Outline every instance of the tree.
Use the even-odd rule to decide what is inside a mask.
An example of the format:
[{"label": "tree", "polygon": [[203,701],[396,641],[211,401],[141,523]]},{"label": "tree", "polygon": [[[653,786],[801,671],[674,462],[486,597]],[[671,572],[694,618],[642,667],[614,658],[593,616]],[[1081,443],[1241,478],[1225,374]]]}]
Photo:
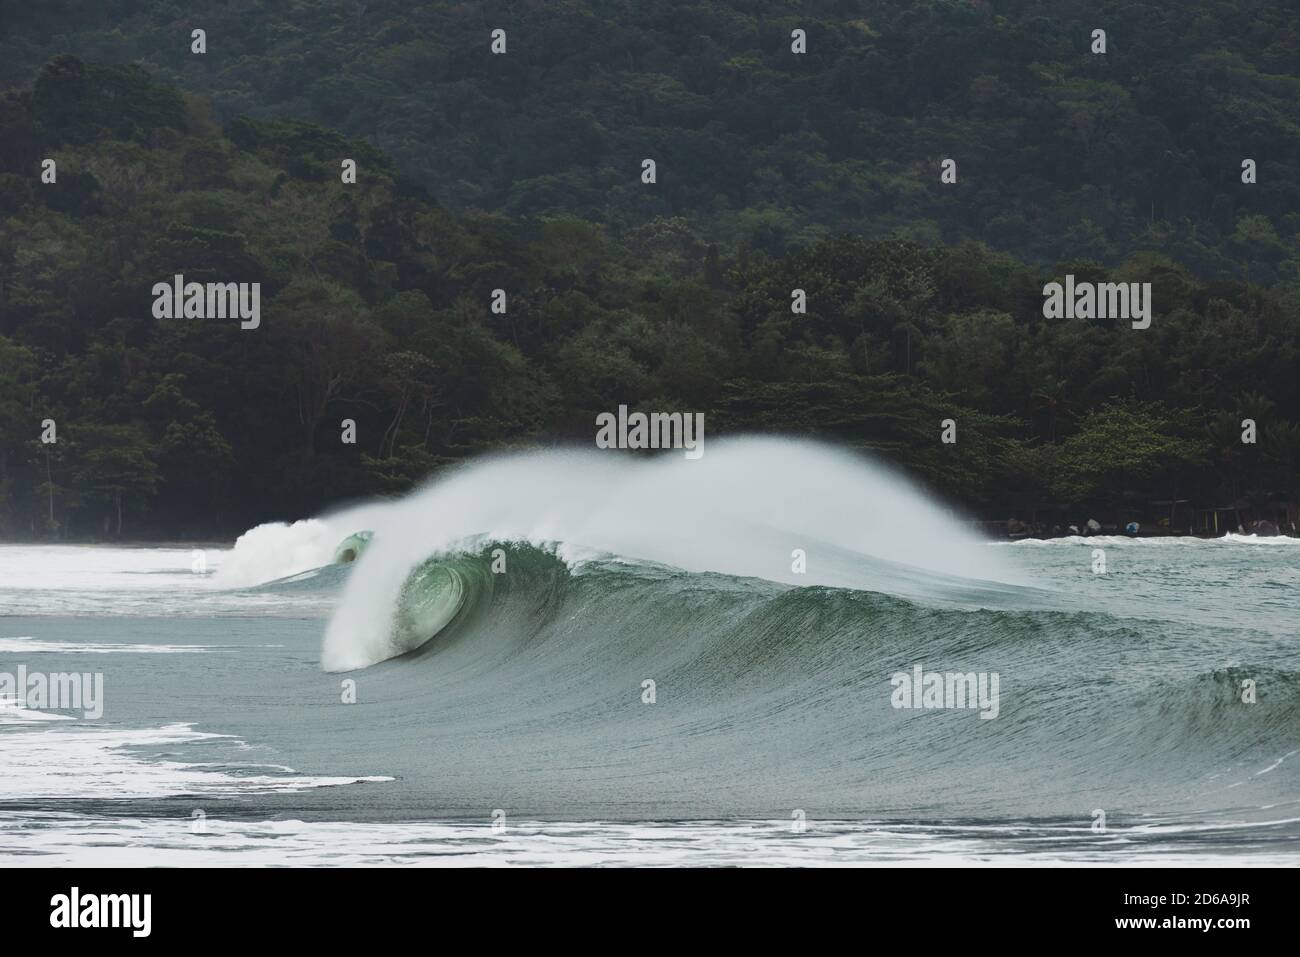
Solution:
[{"label": "tree", "polygon": [[132,425],[80,425],[73,429],[70,444],[73,453],[72,480],[87,501],[110,504],[115,522],[114,537],[121,539],[124,525],[124,511],[128,504],[143,510],[157,491],[158,481],[154,444],[142,426]]},{"label": "tree", "polygon": [[11,499],[13,488],[9,465],[15,457],[13,453],[30,437],[39,421],[33,409],[36,392],[34,380],[37,369],[37,359],[33,352],[0,336],[0,528],[4,528],[12,514],[13,503]]},{"label": "tree", "polygon": [[1133,403],[1110,403],[1084,417],[1078,432],[1064,441],[1056,458],[1056,474],[1052,483],[1052,491],[1064,501],[1117,501],[1128,484],[1159,482],[1174,484],[1172,497],[1176,498],[1178,473],[1202,462],[1204,450],[1200,443],[1174,434],[1169,419],[1158,410]]},{"label": "tree", "polygon": [[290,284],[271,304],[268,320],[275,338],[282,346],[287,362],[287,377],[295,392],[304,445],[309,455],[313,455],[315,432],[329,405],[348,388],[355,388],[373,381],[377,372],[372,360],[384,348],[386,335],[381,327],[372,321],[362,300],[355,293],[324,280],[300,279]]}]

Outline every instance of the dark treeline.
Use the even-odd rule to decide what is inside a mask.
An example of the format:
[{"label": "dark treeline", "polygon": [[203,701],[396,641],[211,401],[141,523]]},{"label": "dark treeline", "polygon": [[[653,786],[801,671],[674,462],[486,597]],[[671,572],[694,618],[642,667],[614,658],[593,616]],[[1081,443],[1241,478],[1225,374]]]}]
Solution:
[{"label": "dark treeline", "polygon": [[[0,95],[0,533],[6,537],[181,536],[232,534],[264,519],[302,517],[341,499],[401,491],[443,465],[483,450],[561,440],[592,444],[595,416],[622,403],[648,411],[704,411],[709,436],[750,429],[812,434],[884,453],[935,490],[990,518],[1068,502],[1084,513],[1147,516],[1154,500],[1263,504],[1300,497],[1300,290],[1293,284],[1204,277],[1167,255],[1146,251],[1109,266],[1083,255],[1042,267],[973,241],[934,245],[840,235],[773,252],[746,240],[716,241],[687,217],[659,216],[618,227],[579,216],[449,212],[368,142],[300,122],[213,118],[207,101],[151,80],[142,70],[58,56],[29,86]],[[1079,280],[1151,281],[1155,306],[1152,328],[1136,332],[1125,322],[1042,319],[1042,283],[1071,271]],[[153,318],[152,286],[179,273],[188,280],[262,283],[262,327],[245,331],[235,321]],[[358,184],[340,183],[341,158],[358,161]],[[939,443],[942,419],[958,422],[957,445]],[[1241,443],[1241,419],[1258,421],[1259,443]],[[793,288],[807,290],[808,315],[791,314]],[[44,157],[57,160],[57,183],[40,182]],[[496,288],[509,296],[505,316],[488,309]],[[357,422],[357,445],[339,440],[345,418]],[[58,442],[40,441],[45,419],[56,422]],[[633,166],[626,189],[641,188]]]},{"label": "dark treeline", "polygon": [[[311,121],[372,142],[448,210],[489,210],[512,217],[575,215],[618,232],[661,218],[684,217],[704,240],[777,255],[845,232],[869,238],[906,238],[926,246],[974,239],[1034,264],[1082,257],[1113,265],[1139,251],[1161,252],[1203,277],[1240,277],[1259,282],[1300,279],[1300,23],[1294,0],[852,0],[582,0],[466,3],[365,0],[204,4],[189,11],[168,0],[0,0],[0,86],[22,86],[54,55],[69,52],[97,62],[137,63],[168,83],[211,98],[222,124],[238,115]],[[959,185],[937,190],[939,162],[947,156],[958,161]],[[636,175],[643,157],[659,163],[658,188],[642,190]],[[1258,184],[1240,183],[1242,158],[1258,161]],[[191,29],[207,30],[208,53],[191,54]],[[489,55],[489,34],[506,30],[507,54]],[[791,30],[806,30],[808,53],[791,53]],[[1092,30],[1107,31],[1106,54],[1091,53]]]}]

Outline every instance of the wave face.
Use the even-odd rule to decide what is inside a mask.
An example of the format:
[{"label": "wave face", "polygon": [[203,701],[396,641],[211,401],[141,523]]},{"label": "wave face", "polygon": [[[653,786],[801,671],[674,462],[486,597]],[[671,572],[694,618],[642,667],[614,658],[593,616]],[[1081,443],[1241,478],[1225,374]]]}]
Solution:
[{"label": "wave face", "polygon": [[712,572],[796,584],[819,584],[918,596],[968,594],[1017,579],[948,512],[884,466],[819,444],[777,439],[746,439],[714,442],[705,458],[691,462],[676,454],[647,460],[595,452],[560,451],[511,456],[476,463],[370,518],[375,535],[352,576],[326,634],[321,661],[327,670],[354,670],[411,650],[407,641],[394,639],[393,623],[408,575],[428,559],[452,555],[485,541],[521,543],[550,548],[568,564],[604,557],[654,562],[693,572]]},{"label": "wave face", "polygon": [[[1065,817],[1086,825],[1093,808],[1163,814],[1278,804],[1294,799],[1299,764],[1294,733],[1300,726],[1300,670],[1226,664],[1262,636],[1245,629],[1229,635],[1172,622],[1127,619],[1104,612],[943,606],[860,589],[806,586],[617,559],[562,560],[553,549],[485,542],[480,550],[428,563],[408,582],[401,608],[444,607],[454,590],[457,609],[429,640],[409,632],[407,654],[357,675],[377,722],[331,735],[331,746],[370,756],[417,794],[435,795],[441,813],[481,813],[481,807],[515,806],[540,815],[651,819],[749,815],[904,816],[909,819]],[[929,670],[1000,673],[1000,714],[988,721],[972,710],[898,710],[891,705],[891,677],[920,664]],[[1254,678],[1266,693],[1250,708],[1237,700],[1243,678]]]}]

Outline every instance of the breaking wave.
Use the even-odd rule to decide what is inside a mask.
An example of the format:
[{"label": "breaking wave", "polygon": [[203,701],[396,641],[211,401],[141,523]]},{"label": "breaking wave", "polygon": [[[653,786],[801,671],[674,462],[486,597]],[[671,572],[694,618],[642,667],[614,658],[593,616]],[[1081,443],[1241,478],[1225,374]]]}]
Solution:
[{"label": "breaking wave", "polygon": [[[328,530],[279,531],[320,545],[312,561],[329,561],[349,534],[374,530],[354,562],[267,588],[343,587],[320,653],[326,671],[366,670],[358,682],[370,721],[339,720],[329,736],[331,753],[369,757],[398,779],[393,802],[436,800],[441,816],[475,816],[485,807],[516,806],[541,816],[647,819],[788,815],[792,807],[827,816],[1087,817],[1093,808],[1167,812],[1279,807],[1293,798],[1299,763],[1294,742],[1300,722],[1300,673],[1273,633],[1246,620],[1209,626],[1193,615],[1170,616],[1151,603],[1132,615],[1105,601],[1086,561],[1077,565],[1091,589],[1045,591],[1003,562],[1015,553],[979,542],[956,517],[890,471],[858,457],[809,443],[754,439],[713,443],[706,458],[637,460],[597,453],[550,452],[508,456],[471,464],[400,502],[327,517]],[[891,703],[891,677],[920,665],[930,671],[1000,674],[999,720],[986,722],[971,710],[898,710]],[[1258,704],[1240,702],[1246,681],[1258,685]]]},{"label": "breaking wave", "polygon": [[[552,451],[502,457],[475,463],[391,506],[364,524],[376,532],[348,583],[325,637],[322,660],[328,670],[353,670],[410,650],[413,636],[394,627],[411,572],[432,560],[453,558],[488,542],[525,544],[547,549],[570,568],[594,558],[656,563],[689,572],[708,572],[799,585],[815,584],[945,600],[1015,585],[1016,575],[996,561],[955,515],[882,464],[810,442],[752,438],[713,443],[706,458],[691,462],[676,454],[648,460],[592,452]],[[465,573],[459,566],[448,566],[448,582]]]}]

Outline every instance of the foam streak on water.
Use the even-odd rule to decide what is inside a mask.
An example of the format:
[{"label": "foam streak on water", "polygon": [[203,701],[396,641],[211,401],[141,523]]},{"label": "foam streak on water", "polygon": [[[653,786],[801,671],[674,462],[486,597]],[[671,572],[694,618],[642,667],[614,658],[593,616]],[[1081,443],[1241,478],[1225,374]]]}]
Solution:
[{"label": "foam streak on water", "polygon": [[1074,866],[1222,866],[1241,862],[1224,846],[1243,841],[1257,848],[1250,859],[1253,866],[1287,866],[1295,863],[1295,841],[1276,841],[1276,833],[1295,820],[1266,826],[1229,822],[1213,828],[1167,829],[1157,840],[1143,824],[1099,835],[1071,823],[1007,825],[899,825],[889,822],[815,821],[800,833],[781,821],[709,821],[650,824],[519,822],[498,833],[484,823],[357,824],[293,820],[248,822],[209,817],[198,834],[183,820],[125,819],[106,826],[103,822],[60,813],[15,818],[0,811],[0,844],[10,844],[15,856],[7,862],[21,866],[250,866],[587,867],[958,866],[1003,867],[1052,866],[1067,860]]}]

